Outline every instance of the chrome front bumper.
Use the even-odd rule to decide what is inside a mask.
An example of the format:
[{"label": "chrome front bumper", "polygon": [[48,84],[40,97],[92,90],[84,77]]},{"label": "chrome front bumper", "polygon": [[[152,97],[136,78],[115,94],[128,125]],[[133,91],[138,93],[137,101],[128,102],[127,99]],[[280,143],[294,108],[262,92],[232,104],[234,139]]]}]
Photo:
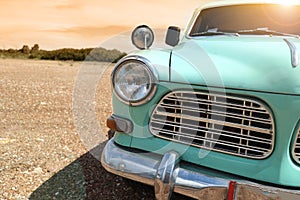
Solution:
[{"label": "chrome front bumper", "polygon": [[103,167],[108,171],[114,174],[150,185],[154,186],[156,198],[161,200],[168,199],[171,197],[173,191],[193,198],[205,200],[224,200],[222,199],[232,200],[300,200],[300,190],[287,190],[275,187],[271,187],[247,181],[234,178],[229,176],[219,175],[219,172],[215,172],[216,176],[207,175],[207,170],[201,168],[192,170],[183,163],[176,152],[171,152],[167,153],[163,156],[151,153],[141,153],[134,151],[129,151],[120,147],[114,143],[112,138],[106,145],[103,151],[101,161]]}]

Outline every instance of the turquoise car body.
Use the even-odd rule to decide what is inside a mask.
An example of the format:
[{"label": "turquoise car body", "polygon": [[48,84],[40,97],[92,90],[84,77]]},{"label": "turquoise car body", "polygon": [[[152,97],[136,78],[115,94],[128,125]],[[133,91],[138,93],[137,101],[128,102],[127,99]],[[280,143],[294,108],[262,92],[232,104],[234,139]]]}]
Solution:
[{"label": "turquoise car body", "polygon": [[[201,154],[201,149],[190,146],[181,158],[186,161],[259,180],[289,186],[300,187],[300,166],[291,159],[290,149],[297,133],[300,116],[300,67],[294,69],[291,65],[290,53],[288,47],[281,38],[265,38],[249,37],[231,38],[225,37],[204,38],[183,42],[173,50],[173,55],[171,67],[171,76],[167,67],[158,66],[168,66],[170,52],[164,50],[158,51],[151,50],[134,53],[152,61],[157,67],[160,82],[155,97],[145,105],[128,109],[128,105],[120,102],[118,98],[113,97],[113,107],[115,115],[126,118],[130,117],[135,126],[133,133],[126,135],[117,132],[114,139],[118,144],[153,152],[163,149],[162,154],[176,148],[186,149],[186,146],[176,143],[169,145],[170,142],[153,136],[148,129],[151,112],[162,97],[171,91],[191,89],[207,91],[207,82],[209,82],[210,91],[223,92],[250,97],[254,97],[263,101],[271,108],[275,119],[276,129],[276,147],[273,153],[269,158],[262,160],[252,160],[210,151],[208,156],[202,159],[195,155]],[[190,64],[186,58],[182,58],[181,54],[182,48],[186,48],[191,52],[199,52],[199,48],[207,53],[208,61],[202,63],[200,55],[189,55],[200,60],[202,66]],[[213,63],[219,73],[219,78],[212,77],[202,78],[209,66]],[[300,49],[300,41],[296,38],[294,42]],[[223,84],[219,85],[217,80],[222,80]]]},{"label": "turquoise car body", "polygon": [[[131,106],[121,101],[113,92],[113,114],[122,118],[129,119],[133,124],[133,131],[129,133],[116,132],[112,141],[121,146],[162,155],[174,150],[180,153],[180,160],[192,164],[190,168],[196,171],[198,166],[235,176],[242,177],[248,180],[261,183],[299,190],[300,186],[300,165],[293,157],[292,152],[299,133],[300,109],[300,67],[293,66],[290,48],[284,40],[285,36],[240,35],[239,37],[224,35],[193,37],[189,37],[189,31],[199,12],[203,9],[223,5],[230,5],[240,3],[242,1],[215,1],[210,4],[204,4],[195,13],[185,35],[178,45],[171,49],[133,51],[129,56],[139,56],[151,62],[158,75],[158,80],[156,93],[151,100],[141,106]],[[164,96],[173,91],[187,91],[190,90],[201,91],[211,93],[223,93],[247,99],[257,99],[268,108],[273,118],[275,138],[271,153],[262,159],[253,159],[246,157],[238,156],[216,151],[211,151],[199,147],[165,139],[152,134],[149,128],[150,119],[156,106]],[[300,38],[289,37],[289,41],[293,44],[295,49],[300,49]]]}]

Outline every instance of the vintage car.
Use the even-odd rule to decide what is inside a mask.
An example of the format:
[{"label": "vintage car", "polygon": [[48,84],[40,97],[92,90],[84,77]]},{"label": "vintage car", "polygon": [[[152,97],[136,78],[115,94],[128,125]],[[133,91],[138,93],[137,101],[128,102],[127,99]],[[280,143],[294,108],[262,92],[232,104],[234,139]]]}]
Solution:
[{"label": "vintage car", "polygon": [[170,199],[173,192],[194,198],[214,200],[281,199],[295,200],[300,198],[300,70],[299,61],[300,39],[300,3],[295,1],[220,0],[218,1],[199,1],[200,6],[195,12],[183,35],[178,27],[172,26],[167,30],[166,41],[170,48],[158,49],[149,49],[153,41],[153,31],[145,25],[137,27],[132,34],[132,42],[139,50],[132,52],[117,63],[111,75],[113,89],[113,114],[107,121],[111,136],[102,153],[102,164],[107,171],[143,183],[154,186],[156,199]]}]

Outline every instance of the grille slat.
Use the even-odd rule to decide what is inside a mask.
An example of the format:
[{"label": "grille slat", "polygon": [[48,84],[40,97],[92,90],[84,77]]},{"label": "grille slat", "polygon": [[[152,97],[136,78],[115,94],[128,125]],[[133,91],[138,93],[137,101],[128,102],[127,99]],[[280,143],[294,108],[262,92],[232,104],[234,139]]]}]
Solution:
[{"label": "grille slat", "polygon": [[[177,132],[171,131],[169,132],[162,132],[165,134],[174,134],[176,133],[178,138],[179,137],[181,136],[186,137],[192,139],[196,139],[203,140],[203,141],[207,140],[218,143],[218,138],[222,135],[212,132],[208,132],[206,133],[211,134],[214,139],[210,138],[211,139],[204,138],[206,137],[192,136],[181,132]],[[237,146],[245,149],[249,149],[250,150],[250,148],[248,148],[248,146],[241,144],[237,144],[233,142],[224,142],[223,140],[223,144],[232,145],[232,146],[237,145]],[[266,152],[265,148],[255,147],[256,150],[261,150],[261,152]],[[269,144],[267,143],[259,141],[249,140],[247,141],[253,142],[257,142],[263,144]],[[241,138],[235,137],[235,139],[239,139]],[[254,147],[251,147],[251,149],[254,149]],[[157,129],[156,131],[158,131]]]},{"label": "grille slat", "polygon": [[[203,109],[197,109],[189,107],[183,106],[182,105],[182,110],[187,111],[204,113],[216,115],[225,116],[229,116],[235,118],[240,119],[240,115],[238,114],[226,112],[222,112],[216,111],[213,112],[209,110],[210,111]],[[271,120],[269,119],[264,119],[256,117],[254,117],[243,115],[244,116],[244,120],[251,120],[255,122],[262,122],[271,123]],[[173,106],[170,106],[163,104],[158,108],[163,109],[174,109],[177,107]],[[264,112],[263,114],[265,114]]]},{"label": "grille slat", "polygon": [[[251,111],[255,111],[259,112],[260,111],[264,113],[265,111],[265,109],[261,109],[256,107],[246,106],[245,104],[241,105],[239,105],[223,102],[218,102],[209,100],[209,99],[204,101],[200,99],[201,100],[197,99],[199,101],[197,102],[202,102],[207,105],[212,105],[212,104],[216,106],[218,105],[222,105],[227,107],[228,108],[234,108],[238,109]],[[180,102],[181,101],[186,102],[195,103],[195,99],[189,98],[183,98],[179,96],[172,96],[174,97],[169,97],[165,99],[168,100],[175,100]]]},{"label": "grille slat", "polygon": [[[265,149],[259,148],[250,148],[246,146],[240,145],[236,146],[236,144],[224,143],[219,142],[216,140],[211,140],[203,139],[203,141],[201,142],[206,143],[204,142],[208,143],[217,144],[221,144],[225,146],[236,148],[238,148],[248,151],[246,150],[251,151],[249,150],[259,153],[264,153],[266,152]],[[176,137],[183,137],[187,140],[181,142],[185,143],[190,144],[190,141],[195,139],[195,137],[182,135],[181,134]],[[173,132],[162,132],[167,135],[171,135],[175,133]],[[176,141],[176,139],[171,139],[174,141]]]},{"label": "grille slat", "polygon": [[166,95],[160,102],[155,109],[151,117],[150,126],[150,130],[153,135],[169,140],[183,143],[206,149],[250,158],[261,159],[265,158],[272,153],[275,139],[274,132],[274,125],[272,116],[268,109],[261,103],[255,100],[217,94],[212,94],[200,92],[177,91]]},{"label": "grille slat", "polygon": [[[179,129],[181,126],[184,129],[189,129],[193,131],[210,131],[215,133],[216,132],[220,131],[219,129],[207,128],[206,130],[202,128],[197,128],[196,126],[190,125],[182,125],[180,126],[173,123],[165,123],[154,120],[151,122],[154,123],[161,125],[167,125],[174,126],[174,127]],[[260,138],[254,137],[250,135],[245,135],[243,136],[249,140],[257,141],[268,144],[273,141],[270,139]],[[223,129],[222,134],[226,136],[230,136],[240,138],[240,134],[238,134],[234,132],[224,131]],[[152,129],[154,130],[158,130],[160,129],[154,128]]]},{"label": "grille slat", "polygon": [[299,128],[297,136],[295,142],[293,152],[293,156],[296,162],[298,162],[300,165],[300,128]]},{"label": "grille slat", "polygon": [[157,112],[157,114],[162,116],[169,117],[179,118],[183,119],[196,121],[200,121],[208,123],[218,124],[228,126],[239,128],[243,129],[248,128],[250,127],[252,130],[257,131],[268,134],[272,134],[272,131],[256,127],[252,126],[249,126],[241,124],[236,124],[229,122],[224,121],[220,121],[212,119],[205,118],[199,117],[190,116],[186,115],[172,114],[168,114],[161,112]]}]

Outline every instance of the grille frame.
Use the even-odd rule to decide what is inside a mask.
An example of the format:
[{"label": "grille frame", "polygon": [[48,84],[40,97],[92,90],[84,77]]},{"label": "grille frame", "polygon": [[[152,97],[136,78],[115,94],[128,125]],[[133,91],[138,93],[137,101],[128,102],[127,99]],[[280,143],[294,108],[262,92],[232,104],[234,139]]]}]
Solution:
[{"label": "grille frame", "polygon": [[292,152],[293,159],[294,159],[297,164],[300,164],[300,128],[299,126],[297,134],[295,138],[293,147]]},{"label": "grille frame", "polygon": [[[260,160],[268,158],[273,153],[274,149],[276,136],[275,133],[275,124],[273,114],[270,108],[265,103],[258,99],[221,93],[210,93],[205,91],[183,90],[176,91],[173,91],[165,95],[156,106],[151,115],[149,123],[149,129],[151,134],[157,137],[171,141],[181,143],[208,150],[241,157]],[[200,109],[195,108],[197,112],[208,115],[211,115],[211,118],[194,117],[189,117],[186,115],[182,114],[182,110],[188,108],[182,105],[178,108],[175,104],[167,109],[176,109],[181,111],[181,113],[176,113],[176,110],[174,114],[165,116],[166,118],[169,117],[176,119],[174,123],[166,120],[159,125],[165,126],[172,126],[178,130],[176,131],[160,130],[153,125],[159,121],[156,116],[161,116],[159,109],[163,107],[164,101],[169,100],[172,96],[174,102],[179,102],[178,97],[179,97],[186,94],[198,97],[196,98],[190,98],[190,103],[200,105],[199,102],[203,103],[202,99],[197,96],[207,96],[208,105],[212,107],[224,106],[225,112],[215,112],[216,110],[203,109],[199,108]],[[252,120],[259,125],[261,119],[258,117],[252,117],[253,112],[262,113],[257,115],[267,115],[269,119],[262,119],[264,123],[269,123],[269,128],[265,130],[264,129],[252,127],[254,129],[248,129],[249,125],[227,122],[227,111],[235,108],[233,102],[244,102],[244,107],[248,109],[243,110],[243,114],[245,118],[239,119],[238,114],[230,113],[230,117],[234,120],[241,120],[243,121]],[[223,145],[223,143],[219,143],[220,137],[226,138],[227,137],[232,138],[232,140],[240,140],[239,145],[236,145],[225,141],[224,145],[234,149],[238,149],[238,152],[236,152],[219,148],[215,148],[216,145]],[[209,124],[206,131],[198,127],[183,127],[187,124],[182,125],[182,120],[191,120],[197,123],[204,123]],[[270,149],[262,148],[263,149],[258,148],[248,149],[243,147],[244,140],[247,140],[247,148],[249,143],[262,143],[268,145]],[[218,127],[222,121],[222,128],[229,126],[229,128],[235,128],[240,129],[241,133],[238,135],[229,131],[217,129],[217,131],[207,131],[211,128],[215,129],[216,124]],[[196,135],[191,135],[177,131],[181,131],[185,128],[189,129],[191,128],[195,128]],[[260,134],[259,130],[262,131],[271,138],[262,138],[267,136],[263,135],[261,138],[254,136]],[[213,118],[220,113],[224,120],[214,119]],[[248,131],[247,139],[243,139],[243,132],[244,130]],[[205,132],[206,136],[202,138],[198,136],[198,132]],[[261,153],[263,155],[251,155],[251,150]],[[203,140],[203,144],[195,144],[193,140]],[[246,116],[245,112],[250,112],[251,116]],[[204,122],[199,120],[197,121],[194,119],[204,119]],[[188,140],[187,142],[179,138],[184,138]],[[216,99],[222,99],[226,101],[219,101]],[[219,135],[217,139],[215,135]],[[211,138],[206,137],[210,135]],[[257,138],[261,140],[256,141]],[[252,121],[248,123],[252,124]],[[239,106],[242,108],[239,104],[237,110]],[[167,137],[166,135],[171,135]]]}]

